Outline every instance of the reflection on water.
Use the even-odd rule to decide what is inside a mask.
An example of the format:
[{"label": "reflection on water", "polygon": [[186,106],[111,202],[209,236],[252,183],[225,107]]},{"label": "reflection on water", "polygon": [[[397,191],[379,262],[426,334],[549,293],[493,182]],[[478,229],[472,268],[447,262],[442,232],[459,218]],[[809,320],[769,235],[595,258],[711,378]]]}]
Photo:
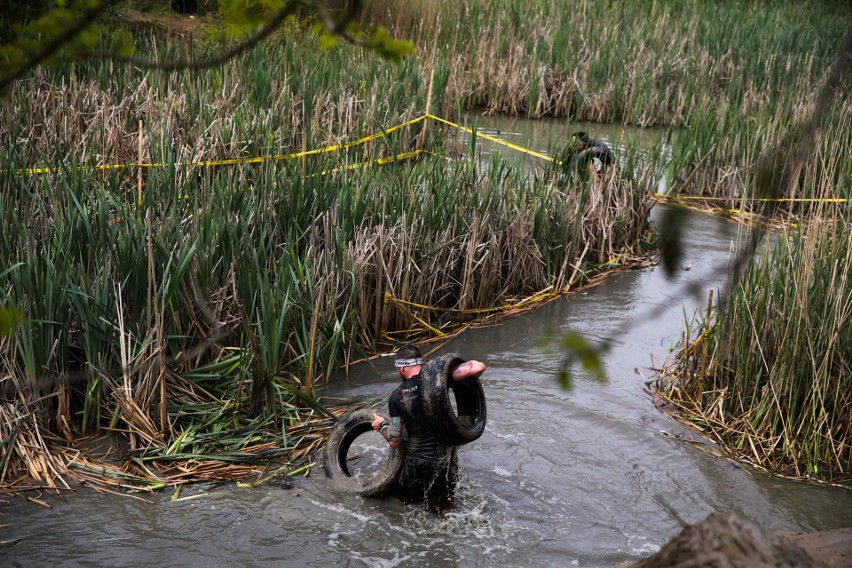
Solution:
[{"label": "reflection on water", "polygon": [[[624,149],[629,147],[646,148],[661,143],[668,131],[659,128],[643,129],[615,124],[607,124],[571,122],[565,119],[552,119],[548,118],[537,120],[514,119],[501,116],[488,116],[476,113],[467,113],[464,118],[465,126],[535,151],[548,154],[565,144],[574,132],[585,131],[595,138],[601,139],[613,148]],[[492,144],[483,139],[482,144]]]},{"label": "reflection on water", "polygon": [[[170,502],[167,495],[155,495],[156,505],[84,490],[49,509],[16,499],[0,508],[0,542],[22,537],[17,544],[3,544],[4,566],[218,565],[261,566],[515,566],[608,566],[649,555],[683,528],[715,511],[734,512],[773,529],[797,531],[852,526],[852,492],[835,488],[791,483],[745,470],[673,437],[687,430],[656,411],[643,390],[645,378],[666,357],[683,330],[684,316],[704,308],[707,293],[721,284],[736,226],[715,218],[693,216],[685,244],[684,268],[669,281],[660,270],[623,272],[597,286],[487,327],[477,329],[438,347],[437,353],[454,351],[488,364],[483,380],[488,406],[488,426],[480,439],[459,449],[460,477],[457,509],[438,517],[418,507],[404,507],[394,498],[366,499],[339,492],[316,467],[309,477],[294,478],[292,487],[265,485],[251,490],[222,485],[193,500]],[[597,380],[576,369],[572,390],[562,390],[554,378],[564,361],[549,341],[568,328],[592,338],[613,338],[613,347],[605,360],[607,380]],[[382,359],[358,366],[322,391],[326,400],[387,395],[397,384],[391,360]],[[352,448],[369,465],[381,447]],[[694,284],[702,293],[683,297],[684,286]],[[529,145],[540,148],[551,140],[530,140]],[[200,487],[181,495],[204,492]]]}]

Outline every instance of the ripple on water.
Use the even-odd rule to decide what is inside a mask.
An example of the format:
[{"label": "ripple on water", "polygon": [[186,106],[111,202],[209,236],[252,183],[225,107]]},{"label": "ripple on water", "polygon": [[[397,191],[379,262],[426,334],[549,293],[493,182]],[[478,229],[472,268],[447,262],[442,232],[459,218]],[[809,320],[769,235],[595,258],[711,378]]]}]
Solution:
[{"label": "ripple on water", "polygon": [[[372,515],[355,514],[345,506],[336,507],[325,502],[316,505],[344,515],[330,533],[328,544],[336,553],[356,559],[371,567],[393,567],[416,560],[418,564],[433,566],[455,566],[462,562],[468,563],[496,555],[506,556],[534,545],[541,539],[538,533],[530,527],[516,521],[506,503],[495,500],[492,494],[469,480],[462,478],[457,494],[457,507],[438,515],[433,514],[424,506],[402,506],[385,502],[371,509]],[[369,524],[370,542],[365,542],[365,523]]]}]

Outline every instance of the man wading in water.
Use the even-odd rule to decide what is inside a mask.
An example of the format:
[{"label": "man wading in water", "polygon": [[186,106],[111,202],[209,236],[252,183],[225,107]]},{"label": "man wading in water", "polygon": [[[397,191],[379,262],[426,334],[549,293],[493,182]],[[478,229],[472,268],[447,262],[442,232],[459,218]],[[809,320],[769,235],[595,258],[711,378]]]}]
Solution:
[{"label": "man wading in water", "polygon": [[[458,474],[457,447],[448,446],[440,441],[428,421],[422,403],[420,389],[420,374],[423,362],[421,353],[416,346],[409,344],[398,349],[395,358],[395,365],[402,382],[391,395],[389,402],[390,423],[374,412],[372,427],[386,439],[391,447],[398,448],[403,444],[403,427],[408,434],[402,471],[399,478],[400,498],[403,503],[426,502],[435,514],[453,506],[454,492]],[[479,377],[487,368],[482,362],[470,360],[451,369],[451,381],[470,380]]]},{"label": "man wading in water", "polygon": [[590,177],[597,181],[603,174],[605,169],[613,164],[614,156],[610,147],[602,141],[591,137],[584,131],[574,132],[572,141],[566,145],[557,157],[558,161],[562,163],[563,171],[567,174],[575,170],[582,180],[586,180]]}]

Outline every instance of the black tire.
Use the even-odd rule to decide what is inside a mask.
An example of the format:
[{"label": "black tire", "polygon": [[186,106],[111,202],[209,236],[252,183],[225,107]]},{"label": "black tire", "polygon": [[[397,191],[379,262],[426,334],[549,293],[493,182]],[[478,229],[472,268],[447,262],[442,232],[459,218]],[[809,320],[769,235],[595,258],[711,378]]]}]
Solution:
[{"label": "black tire", "polygon": [[599,147],[595,146],[582,151],[577,158],[577,168],[580,173],[586,173],[590,164],[594,164],[594,168],[596,172],[601,173],[605,167],[611,166],[614,157],[608,147]]},{"label": "black tire", "polygon": [[374,478],[366,482],[355,478],[350,474],[347,462],[347,455],[352,444],[358,437],[372,429],[373,411],[369,409],[361,409],[345,416],[336,424],[325,446],[325,459],[324,467],[327,476],[335,481],[340,488],[364,497],[380,497],[390,494],[395,488],[402,468],[404,453],[402,448],[395,448],[389,447],[388,461]]},{"label": "black tire", "polygon": [[453,388],[458,413],[453,409],[449,385],[451,369],[466,361],[457,354],[451,353],[439,357],[428,363],[421,371],[422,400],[426,414],[439,438],[445,444],[451,446],[460,446],[471,442],[479,438],[485,430],[487,414],[484,391],[478,378],[462,381],[456,381]]}]

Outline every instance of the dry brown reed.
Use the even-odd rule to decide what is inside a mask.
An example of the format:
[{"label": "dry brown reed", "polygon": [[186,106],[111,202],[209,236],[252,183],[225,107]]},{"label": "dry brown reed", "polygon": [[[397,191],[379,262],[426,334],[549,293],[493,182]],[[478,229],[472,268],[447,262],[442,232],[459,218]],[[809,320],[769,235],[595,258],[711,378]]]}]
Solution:
[{"label": "dry brown reed", "polygon": [[[382,225],[361,228],[346,249],[344,265],[355,267],[355,280],[361,284],[355,292],[361,320],[372,324],[361,330],[362,340],[369,344],[386,331],[412,330],[428,331],[429,326],[439,330],[444,325],[478,318],[494,307],[495,299],[529,296],[548,288],[564,293],[586,279],[584,268],[604,264],[618,255],[623,255],[643,238],[649,203],[633,184],[612,172],[590,185],[587,199],[564,199],[564,208],[557,211],[541,205],[558,199],[558,193],[566,191],[553,183],[532,202],[522,202],[510,213],[508,209],[494,217],[511,220],[507,225],[499,225],[488,215],[471,215],[463,232],[449,226],[443,232],[429,233],[416,227],[422,220],[415,216],[408,224]],[[543,259],[547,251],[533,237],[534,217],[540,207],[563,218],[562,222],[576,228],[576,233],[567,237],[577,244],[572,253],[563,255],[558,269],[548,269]],[[401,299],[416,305],[413,309],[402,308],[387,298]],[[462,203],[471,200],[465,194],[466,188],[460,187]],[[554,246],[570,247],[555,236]],[[513,207],[509,198],[501,202],[503,208]],[[424,209],[429,209],[428,195]]]},{"label": "dry brown reed", "polygon": [[[781,84],[779,88],[795,90],[815,75],[815,54],[776,53],[769,47],[770,37],[751,32],[746,53],[734,53],[742,47],[720,41],[725,29],[706,29],[702,17],[712,17],[713,9],[706,9],[707,14],[686,14],[661,2],[652,4],[605,2],[579,6],[548,2],[498,3],[487,0],[467,0],[455,4],[385,0],[367,4],[364,19],[386,23],[396,33],[413,39],[429,65],[445,65],[448,76],[439,111],[448,114],[460,100],[464,106],[482,108],[489,112],[531,116],[569,116],[580,121],[620,122],[642,126],[686,124],[694,110],[736,104],[742,117],[759,115],[777,101],[778,70],[794,68],[802,83]],[[750,56],[748,77],[741,75],[737,65]],[[722,6],[718,11],[727,18],[733,16]],[[780,17],[769,8],[766,17]],[[697,4],[695,12],[706,11]]]},{"label": "dry brown reed", "polygon": [[767,248],[736,283],[728,304],[716,307],[710,299],[706,314],[687,327],[676,354],[659,373],[662,388],[658,392],[679,418],[695,426],[718,442],[729,454],[772,473],[798,479],[847,482],[852,474],[852,436],[847,354],[850,343],[849,323],[852,319],[849,227],[835,212],[825,217],[831,206],[823,205],[818,213],[804,221],[798,229],[778,233],[775,244]]},{"label": "dry brown reed", "polygon": [[[237,61],[223,67],[218,88],[209,93],[189,84],[177,73],[160,80],[154,73],[145,74],[130,88],[102,87],[98,79],[78,77],[77,73],[57,79],[39,68],[26,83],[18,83],[12,97],[18,103],[0,105],[0,121],[15,128],[0,128],[0,143],[9,148],[26,148],[25,161],[18,167],[39,167],[67,163],[71,159],[74,164],[134,164],[172,160],[176,163],[194,163],[209,160],[295,153],[301,149],[308,133],[311,148],[351,141],[364,132],[365,120],[382,107],[380,86],[374,83],[364,95],[328,87],[312,94],[307,106],[303,86],[271,79],[268,104],[261,108],[248,105],[245,100],[253,85],[244,77],[244,64]],[[141,135],[144,139],[141,157],[136,147]],[[139,133],[138,120],[143,120],[143,132]],[[405,112],[396,118],[402,123],[406,118]]]}]

